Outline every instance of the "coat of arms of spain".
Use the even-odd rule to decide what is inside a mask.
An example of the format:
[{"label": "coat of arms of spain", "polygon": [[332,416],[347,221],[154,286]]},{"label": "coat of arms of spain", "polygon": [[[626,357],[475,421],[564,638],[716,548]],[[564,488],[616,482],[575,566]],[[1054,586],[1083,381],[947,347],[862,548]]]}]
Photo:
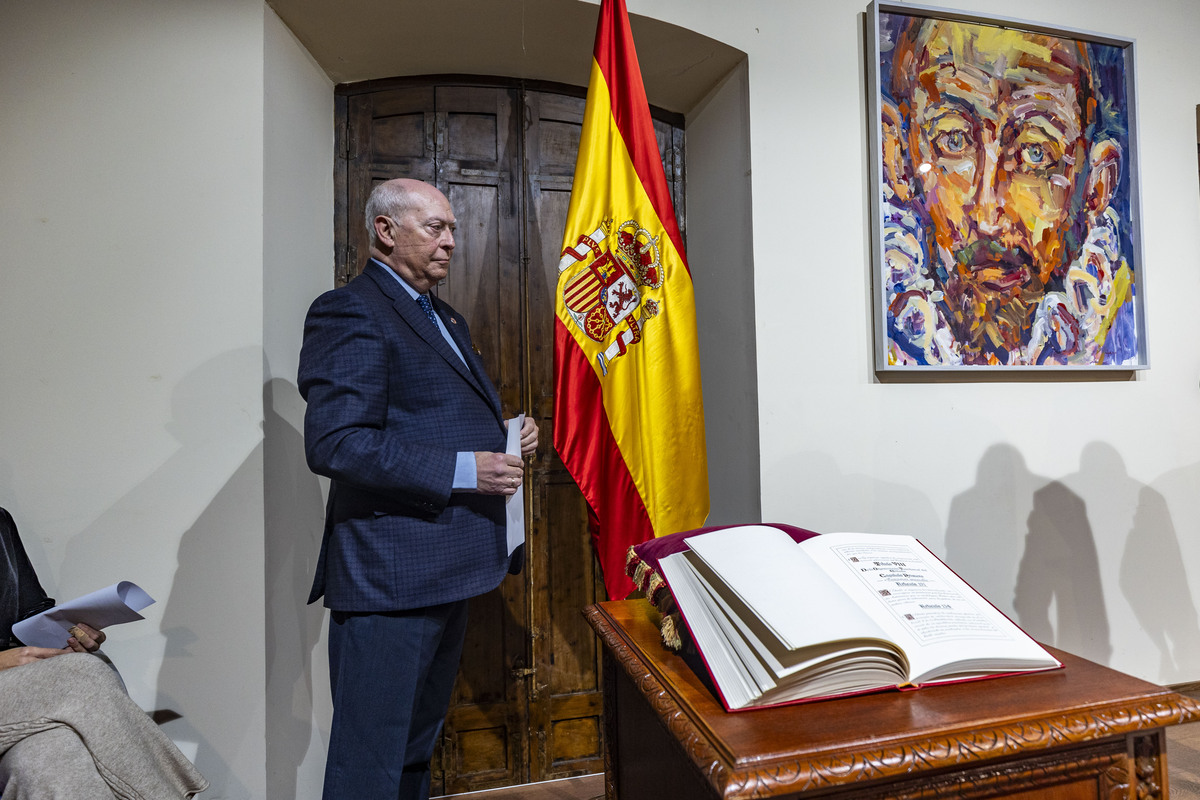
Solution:
[{"label": "coat of arms of spain", "polygon": [[590,339],[607,346],[595,356],[602,375],[607,375],[610,363],[641,341],[646,322],[657,315],[661,309],[656,301],[642,296],[643,290],[660,288],[664,278],[658,239],[633,219],[614,227],[612,219],[606,219],[590,234],[581,235],[574,246],[564,250],[559,263],[559,284],[565,309],[577,327]]}]

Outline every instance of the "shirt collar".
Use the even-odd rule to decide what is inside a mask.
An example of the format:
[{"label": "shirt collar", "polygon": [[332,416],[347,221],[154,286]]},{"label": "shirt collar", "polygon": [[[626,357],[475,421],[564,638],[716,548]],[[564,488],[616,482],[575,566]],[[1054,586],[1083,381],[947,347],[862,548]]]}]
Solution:
[{"label": "shirt collar", "polygon": [[421,294],[416,290],[387,265],[378,259],[372,257],[372,261],[379,265],[403,287],[414,300]]}]

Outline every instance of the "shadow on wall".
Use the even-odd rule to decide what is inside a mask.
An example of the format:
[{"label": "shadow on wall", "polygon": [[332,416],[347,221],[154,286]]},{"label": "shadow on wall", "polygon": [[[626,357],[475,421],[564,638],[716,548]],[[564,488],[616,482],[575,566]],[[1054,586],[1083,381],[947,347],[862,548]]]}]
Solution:
[{"label": "shadow on wall", "polygon": [[1013,602],[1019,624],[1035,639],[1103,664],[1111,663],[1112,650],[1110,630],[1095,541],[1084,501],[1063,482],[1052,481],[1033,494],[1033,507],[1029,516],[1024,552],[1019,565]]},{"label": "shadow on wall", "polygon": [[[247,671],[247,664],[259,663],[261,626],[246,613],[259,608],[256,598],[244,597],[237,587],[257,588],[256,559],[237,557],[246,548],[245,536],[256,536],[261,522],[246,519],[245,509],[257,507],[262,450],[260,446],[247,458],[180,541],[179,562],[161,624],[167,644],[157,681],[159,708],[180,709],[184,716],[163,726],[164,732],[177,741],[198,743],[195,764],[211,782],[213,797],[248,798],[255,795],[239,777],[252,774],[257,754],[261,752],[260,727],[252,722],[262,714],[263,700],[257,674]],[[240,635],[236,621],[244,618],[256,641]]]},{"label": "shadow on wall", "polygon": [[[264,385],[265,441],[266,569],[267,767],[269,797],[299,798],[298,787],[314,781],[319,786],[319,775],[303,779],[301,773],[314,731],[313,654],[321,634],[325,612],[321,604],[306,604],[322,539],[324,510],[320,480],[307,468],[302,433],[279,412],[278,408],[301,403],[296,385],[276,377]],[[323,768],[323,752],[311,769]],[[322,675],[327,675],[321,654]]]},{"label": "shadow on wall", "polygon": [[1200,633],[1195,602],[1190,590],[1185,569],[1186,560],[1180,546],[1180,537],[1166,499],[1171,496],[1193,504],[1190,513],[1176,513],[1179,519],[1192,521],[1191,527],[1183,532],[1186,541],[1200,541],[1200,504],[1197,489],[1200,484],[1200,463],[1190,467],[1166,473],[1155,481],[1153,486],[1139,484],[1137,509],[1126,539],[1120,570],[1120,586],[1140,624],[1161,653],[1159,683],[1177,683],[1195,681],[1200,677]]},{"label": "shadow on wall", "polygon": [[1046,481],[1030,473],[1021,454],[1012,445],[998,444],[989,448],[979,462],[974,486],[953,498],[950,506],[945,544],[947,564],[1007,616],[1016,617],[1012,597],[1022,550],[1021,531],[1031,512],[1034,491]]},{"label": "shadow on wall", "polygon": [[[1085,504],[1066,484],[1030,473],[1020,452],[1009,444],[991,446],[980,460],[975,485],[952,499],[946,539],[947,563],[1002,611],[1011,616],[1036,640],[1106,664],[1111,656],[1109,628],[1096,549]],[[1022,527],[1025,531],[1023,547],[1020,540]]]},{"label": "shadow on wall", "polygon": [[[1111,663],[1115,652],[1110,627],[1116,622],[1124,640],[1129,639],[1128,631],[1141,629],[1161,652],[1159,682],[1195,680],[1186,670],[1200,661],[1200,628],[1184,568],[1184,559],[1165,496],[1191,498],[1200,477],[1192,473],[1163,476],[1163,493],[1130,477],[1118,452],[1110,444],[1094,442],[1083,448],[1079,471],[1055,481],[1030,473],[1020,452],[1006,444],[991,446],[980,461],[975,485],[952,500],[946,540],[947,563],[998,607],[1014,618],[1035,639],[1101,663]],[[1127,606],[1105,599],[1104,588],[1119,585]],[[1138,647],[1132,640],[1125,647]]]},{"label": "shadow on wall", "polygon": [[[156,719],[164,720],[163,729],[212,783],[211,796],[242,798],[254,794],[244,779],[261,770],[261,720],[263,708],[260,673],[262,632],[258,537],[262,524],[262,433],[239,393],[240,376],[261,374],[261,348],[245,348],[220,354],[183,377],[173,390],[167,431],[178,442],[174,452],[70,541],[61,579],[67,585],[83,586],[103,582],[93,573],[95,564],[112,563],[113,553],[125,554],[130,574],[110,577],[170,587],[169,597],[156,596],[161,610],[162,662],[155,665],[117,659],[128,681],[155,691]],[[174,576],[147,581],[146,572],[168,563],[177,540]]]}]

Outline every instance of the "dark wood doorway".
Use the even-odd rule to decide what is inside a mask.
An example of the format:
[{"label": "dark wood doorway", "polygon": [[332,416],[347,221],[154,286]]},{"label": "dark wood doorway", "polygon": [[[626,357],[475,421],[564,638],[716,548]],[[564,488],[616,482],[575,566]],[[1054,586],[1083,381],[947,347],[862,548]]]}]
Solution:
[{"label": "dark wood doorway", "polygon": [[[435,291],[464,314],[508,414],[523,411],[538,420],[541,444],[527,479],[527,562],[523,574],[509,577],[498,590],[475,600],[462,665],[434,767],[434,796],[602,772],[600,652],[580,609],[606,597],[589,541],[585,501],[553,450],[553,323],[558,261],[585,104],[583,88],[483,78],[437,77],[340,85],[336,91],[338,157],[335,169],[336,281],[340,286],[360,271],[368,250],[361,211],[374,184],[402,176],[433,182],[449,197],[458,221],[457,246],[449,277]],[[683,224],[683,128],[678,116],[655,112],[656,131],[681,228]]]}]

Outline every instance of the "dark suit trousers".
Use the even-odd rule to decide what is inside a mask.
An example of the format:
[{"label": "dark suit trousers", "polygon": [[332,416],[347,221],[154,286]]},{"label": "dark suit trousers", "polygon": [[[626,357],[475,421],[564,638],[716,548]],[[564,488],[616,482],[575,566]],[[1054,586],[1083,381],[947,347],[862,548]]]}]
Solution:
[{"label": "dark suit trousers", "polygon": [[460,661],[467,621],[468,599],[433,607],[378,614],[331,612],[328,641],[331,685],[334,710],[322,800],[426,800],[430,790],[430,761],[446,713]]}]

